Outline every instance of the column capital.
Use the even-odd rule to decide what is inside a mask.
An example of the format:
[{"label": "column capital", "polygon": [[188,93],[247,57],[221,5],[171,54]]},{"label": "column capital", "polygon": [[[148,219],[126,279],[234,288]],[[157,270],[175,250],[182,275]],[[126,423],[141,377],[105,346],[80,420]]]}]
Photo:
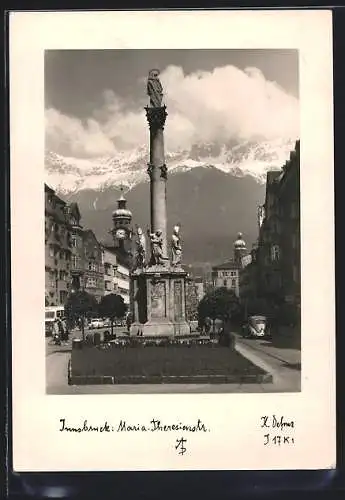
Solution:
[{"label": "column capital", "polygon": [[[157,168],[161,169],[160,170],[160,177],[164,179],[167,179],[167,168],[166,164],[164,164]],[[155,167],[153,164],[149,163],[148,162],[147,172],[150,178],[151,179],[152,179],[153,171]]]},{"label": "column capital", "polygon": [[167,115],[166,107],[165,105],[161,107],[148,107],[150,106],[145,107],[146,112],[146,116],[149,124],[150,130],[153,130],[164,129],[164,127]]}]

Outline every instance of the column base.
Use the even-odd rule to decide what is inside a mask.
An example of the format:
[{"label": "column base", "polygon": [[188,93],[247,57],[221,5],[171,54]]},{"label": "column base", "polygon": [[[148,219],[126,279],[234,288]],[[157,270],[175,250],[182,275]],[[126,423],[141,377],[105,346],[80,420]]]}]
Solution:
[{"label": "column base", "polygon": [[159,321],[149,321],[143,324],[139,323],[133,323],[130,328],[130,336],[133,337],[137,336],[144,337],[174,337],[190,335],[190,328],[189,324],[185,321],[179,322],[173,322],[161,320]]}]

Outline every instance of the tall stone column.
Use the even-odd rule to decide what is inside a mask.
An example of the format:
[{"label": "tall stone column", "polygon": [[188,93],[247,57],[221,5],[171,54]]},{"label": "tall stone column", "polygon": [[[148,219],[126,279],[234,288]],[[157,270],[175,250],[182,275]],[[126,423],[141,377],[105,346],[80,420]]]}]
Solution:
[{"label": "tall stone column", "polygon": [[150,131],[150,161],[148,165],[148,173],[150,177],[150,188],[151,232],[162,231],[162,248],[164,257],[168,257],[167,238],[167,196],[166,192],[167,172],[167,168],[165,163],[164,144],[164,127],[167,114],[165,105],[160,107],[146,107],[146,114]]}]

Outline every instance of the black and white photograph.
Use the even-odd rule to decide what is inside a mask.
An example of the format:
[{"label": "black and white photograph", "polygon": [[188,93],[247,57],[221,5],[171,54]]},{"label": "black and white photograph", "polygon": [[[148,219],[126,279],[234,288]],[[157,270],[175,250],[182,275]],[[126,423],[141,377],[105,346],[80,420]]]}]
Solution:
[{"label": "black and white photograph", "polygon": [[231,392],[300,391],[301,362],[300,293],[300,158],[298,50],[98,50],[45,51],[45,312],[47,391],[79,393],[113,390],[126,390],[126,384],[137,384],[137,391],[208,391]]},{"label": "black and white photograph", "polygon": [[332,60],[332,16],[327,10],[281,11],[123,11],[14,13],[10,23],[11,249],[13,423],[14,470],[18,471],[225,470],[318,469],[335,467],[335,321]]}]

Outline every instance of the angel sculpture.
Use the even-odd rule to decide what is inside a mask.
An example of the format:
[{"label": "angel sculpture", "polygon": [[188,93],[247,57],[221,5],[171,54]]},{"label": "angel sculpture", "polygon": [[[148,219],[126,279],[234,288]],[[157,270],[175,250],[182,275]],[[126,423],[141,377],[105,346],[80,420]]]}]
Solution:
[{"label": "angel sculpture", "polygon": [[157,231],[153,233],[149,233],[150,240],[151,244],[151,263],[154,265],[158,265],[163,263],[165,259],[164,260],[163,253],[163,243],[162,232],[161,230],[157,230]]},{"label": "angel sculpture", "polygon": [[175,266],[181,264],[182,256],[182,246],[181,239],[179,234],[180,230],[180,225],[178,224],[174,227],[173,234],[171,239],[172,261],[172,265]]},{"label": "angel sculpture", "polygon": [[136,268],[142,268],[146,266],[146,241],[145,236],[141,227],[137,227],[137,231],[136,250]]}]

